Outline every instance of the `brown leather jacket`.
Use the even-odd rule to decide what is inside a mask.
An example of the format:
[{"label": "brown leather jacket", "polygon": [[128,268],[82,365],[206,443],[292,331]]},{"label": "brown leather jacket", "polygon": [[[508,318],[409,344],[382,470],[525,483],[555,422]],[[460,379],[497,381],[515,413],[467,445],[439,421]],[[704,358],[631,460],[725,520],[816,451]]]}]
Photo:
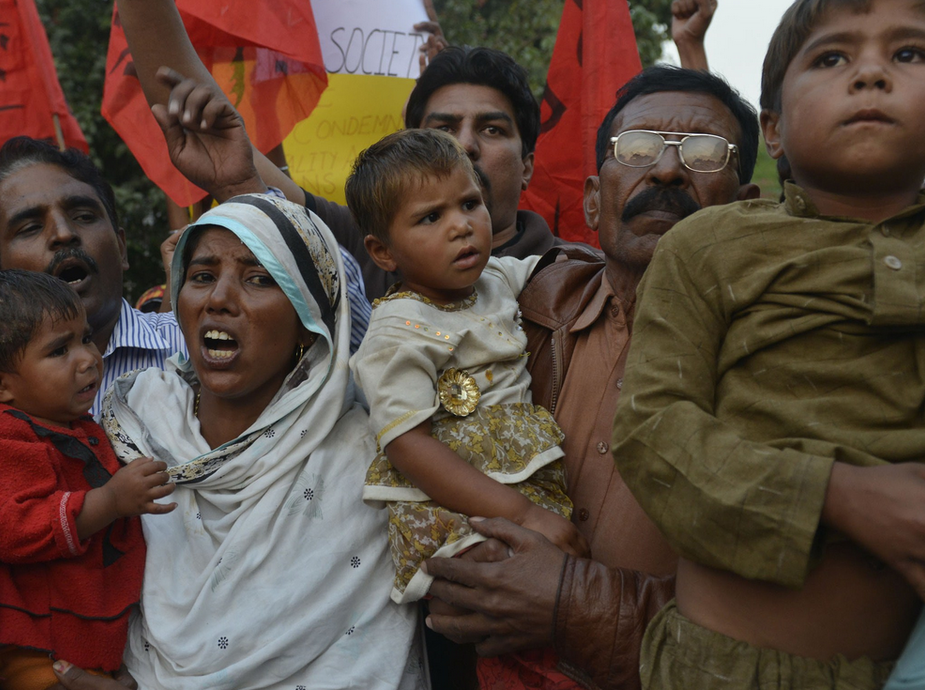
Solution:
[{"label": "brown leather jacket", "polygon": [[532,377],[531,390],[534,404],[542,405],[554,414],[557,400],[575,345],[569,329],[599,288],[603,277],[604,259],[601,252],[583,244],[567,244],[550,249],[544,254],[518,299],[522,314],[529,356],[527,367]]},{"label": "brown leather jacket", "polygon": [[[564,565],[555,614],[554,644],[564,670],[589,688],[632,690],[639,688],[639,653],[643,634],[648,621],[674,596],[674,577],[660,578],[628,570],[612,569],[598,562],[568,556]],[[605,263],[602,254],[583,244],[555,247],[545,254],[519,299],[530,354],[528,365],[532,378],[533,400],[553,412],[576,344],[568,330],[601,285]]]}]

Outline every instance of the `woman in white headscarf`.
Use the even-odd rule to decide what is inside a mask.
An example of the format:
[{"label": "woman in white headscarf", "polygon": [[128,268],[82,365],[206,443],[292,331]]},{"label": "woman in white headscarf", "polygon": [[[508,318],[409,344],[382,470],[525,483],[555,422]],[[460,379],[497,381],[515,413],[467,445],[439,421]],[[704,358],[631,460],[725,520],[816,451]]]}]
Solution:
[{"label": "woman in white headscarf", "polygon": [[189,346],[190,358],[165,371],[150,370],[125,376],[111,389],[104,412],[104,425],[122,460],[148,455],[168,463],[178,509],[143,523],[148,549],[140,614],[131,625],[125,661],[141,688],[199,689],[204,688],[425,688],[427,683],[417,647],[415,610],[394,605],[389,598],[391,571],[384,515],[361,504],[364,471],[374,453],[365,413],[357,404],[347,366],[350,324],[340,257],[330,231],[301,207],[266,195],[245,195],[217,207],[188,228],[177,246],[171,273],[173,305]]}]

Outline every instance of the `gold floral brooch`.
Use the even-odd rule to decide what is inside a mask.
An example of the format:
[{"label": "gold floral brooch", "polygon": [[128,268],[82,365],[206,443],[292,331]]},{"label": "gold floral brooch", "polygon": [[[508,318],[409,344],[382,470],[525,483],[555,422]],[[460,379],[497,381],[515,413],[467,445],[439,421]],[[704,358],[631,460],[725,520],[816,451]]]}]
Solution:
[{"label": "gold floral brooch", "polygon": [[437,385],[440,403],[446,411],[455,416],[462,417],[469,415],[475,410],[481,395],[479,388],[474,378],[466,372],[451,367],[438,378]]}]

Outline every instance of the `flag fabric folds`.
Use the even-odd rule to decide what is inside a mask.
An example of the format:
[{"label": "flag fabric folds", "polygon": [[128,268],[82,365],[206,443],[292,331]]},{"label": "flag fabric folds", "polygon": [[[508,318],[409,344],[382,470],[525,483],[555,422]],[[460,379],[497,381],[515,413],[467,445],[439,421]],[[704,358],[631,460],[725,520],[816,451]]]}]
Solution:
[{"label": "flag fabric folds", "polygon": [[33,0],[0,0],[0,143],[14,136],[25,135],[40,139],[49,139],[88,152],[88,146],[80,127],[68,108],[58,80],[46,34],[38,16]]},{"label": "flag fabric folds", "polygon": [[[314,108],[327,83],[316,26],[309,3],[296,0],[178,0],[177,5],[189,36],[201,59],[245,121],[251,142],[264,153],[280,144],[298,122],[305,119]],[[191,184],[171,165],[164,139],[150,111],[137,78],[118,13],[114,11],[107,63],[107,73],[102,112],[128,146],[148,176],[179,205],[187,206],[202,198],[206,193]]]},{"label": "flag fabric folds", "polygon": [[537,143],[535,172],[528,188],[522,196],[521,207],[537,212],[546,219],[554,234],[570,241],[580,241],[599,246],[597,235],[586,227],[582,206],[584,182],[587,176],[596,174],[595,146],[597,129],[607,112],[614,104],[616,91],[641,69],[641,65],[626,0],[566,0],[541,105],[541,132]]}]

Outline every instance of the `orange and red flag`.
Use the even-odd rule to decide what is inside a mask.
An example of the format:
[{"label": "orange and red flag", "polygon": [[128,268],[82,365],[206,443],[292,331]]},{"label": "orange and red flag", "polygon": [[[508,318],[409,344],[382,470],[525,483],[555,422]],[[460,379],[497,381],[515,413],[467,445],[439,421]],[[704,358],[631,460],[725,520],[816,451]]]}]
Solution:
[{"label": "orange and red flag", "polygon": [[595,145],[597,130],[607,112],[614,104],[616,91],[641,69],[641,65],[626,0],[566,0],[541,105],[541,130],[536,149],[536,167],[531,183],[522,196],[521,207],[543,215],[555,235],[570,241],[583,241],[598,247],[597,235],[586,227],[582,206],[584,182],[587,176],[596,174]]},{"label": "orange and red flag", "polygon": [[88,151],[88,146],[80,127],[68,108],[58,80],[46,34],[38,16],[33,0],[0,0],[0,144],[13,136],[25,135],[40,139],[51,139],[58,143]]},{"label": "orange and red flag", "polygon": [[[314,108],[327,83],[316,27],[309,2],[294,0],[177,0],[177,5],[191,41],[204,63],[245,121],[250,139],[259,150],[266,152],[280,144],[298,122],[305,119]],[[202,198],[206,193],[188,182],[171,164],[164,140],[142,92],[117,12],[114,12],[107,63],[107,73],[102,112],[128,146],[148,176],[180,206],[187,206]]]}]

